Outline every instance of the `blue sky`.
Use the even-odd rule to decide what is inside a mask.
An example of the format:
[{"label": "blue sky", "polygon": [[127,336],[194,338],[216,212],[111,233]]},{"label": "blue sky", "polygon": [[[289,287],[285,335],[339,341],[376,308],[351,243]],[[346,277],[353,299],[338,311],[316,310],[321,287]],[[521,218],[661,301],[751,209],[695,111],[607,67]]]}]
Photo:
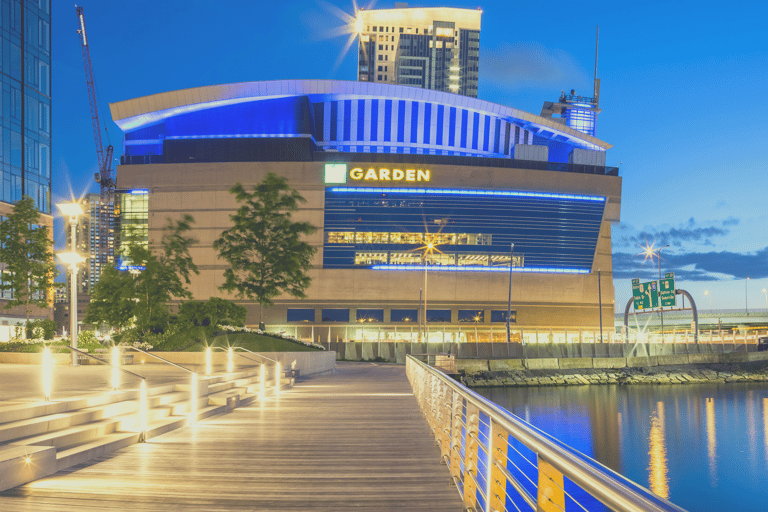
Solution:
[{"label": "blue sky", "polygon": [[[727,308],[768,308],[768,296],[760,292],[768,286],[768,202],[765,110],[763,106],[768,74],[764,20],[768,18],[768,6],[762,2],[717,3],[704,1],[588,2],[509,2],[505,0],[422,0],[408,5],[482,8],[479,98],[539,114],[543,101],[555,101],[563,89],[591,94],[596,26],[601,26],[598,76],[601,80],[601,109],[596,136],[614,145],[608,152],[607,165],[618,165],[623,179],[621,223],[613,226],[614,274],[617,310],[631,297],[630,278],[654,278],[658,267],[637,254],[645,244],[671,245],[662,252],[662,272],[675,271],[679,287],[691,292],[701,308]],[[243,0],[130,0],[102,0],[83,2],[100,110],[117,156],[122,152],[122,132],[110,120],[108,103],[165,91],[231,82],[302,78],[352,80],[356,79],[356,46],[340,59],[349,37],[343,34],[340,12],[353,13],[352,0],[286,0],[282,2]],[[53,0],[53,150],[54,202],[98,188],[92,177],[97,167],[74,4]],[[394,7],[394,1],[378,0],[374,8]],[[63,235],[59,222],[56,239],[60,246]]]}]

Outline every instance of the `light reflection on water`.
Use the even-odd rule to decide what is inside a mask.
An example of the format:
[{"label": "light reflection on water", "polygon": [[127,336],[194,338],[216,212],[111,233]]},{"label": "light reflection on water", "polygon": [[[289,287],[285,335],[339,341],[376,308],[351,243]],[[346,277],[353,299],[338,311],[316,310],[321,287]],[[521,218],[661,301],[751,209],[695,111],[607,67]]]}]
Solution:
[{"label": "light reflection on water", "polygon": [[480,388],[476,391],[580,451],[692,512],[735,510],[761,512],[768,510],[768,383],[754,384],[583,386],[528,388]]}]

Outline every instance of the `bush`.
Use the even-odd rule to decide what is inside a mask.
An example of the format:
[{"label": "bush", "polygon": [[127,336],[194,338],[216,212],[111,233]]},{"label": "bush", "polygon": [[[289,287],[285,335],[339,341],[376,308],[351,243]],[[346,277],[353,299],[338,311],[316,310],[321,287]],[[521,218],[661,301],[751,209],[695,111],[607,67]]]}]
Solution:
[{"label": "bush", "polygon": [[28,339],[37,339],[52,340],[56,334],[57,326],[55,321],[48,319],[36,319],[27,323],[26,328],[26,335]]}]

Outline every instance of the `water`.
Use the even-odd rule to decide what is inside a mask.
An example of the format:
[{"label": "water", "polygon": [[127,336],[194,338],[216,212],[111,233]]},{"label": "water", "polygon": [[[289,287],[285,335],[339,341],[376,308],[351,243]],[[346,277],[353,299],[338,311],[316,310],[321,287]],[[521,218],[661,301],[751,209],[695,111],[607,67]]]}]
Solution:
[{"label": "water", "polygon": [[615,385],[526,388],[479,388],[474,390],[576,449],[691,512],[721,512],[732,510],[743,512],[768,512],[768,383],[757,384],[655,385],[619,386]]}]

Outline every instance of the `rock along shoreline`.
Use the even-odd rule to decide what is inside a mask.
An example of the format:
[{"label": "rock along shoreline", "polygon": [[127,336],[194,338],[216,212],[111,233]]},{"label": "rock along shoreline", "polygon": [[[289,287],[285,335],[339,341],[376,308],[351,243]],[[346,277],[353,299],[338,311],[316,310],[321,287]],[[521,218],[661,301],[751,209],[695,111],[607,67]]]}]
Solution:
[{"label": "rock along shoreline", "polygon": [[549,386],[592,385],[614,384],[619,385],[651,384],[656,385],[675,385],[688,384],[768,382],[768,361],[758,362],[660,366],[606,369],[540,370],[522,370],[488,371],[458,374],[460,382],[469,387],[526,387]]}]

